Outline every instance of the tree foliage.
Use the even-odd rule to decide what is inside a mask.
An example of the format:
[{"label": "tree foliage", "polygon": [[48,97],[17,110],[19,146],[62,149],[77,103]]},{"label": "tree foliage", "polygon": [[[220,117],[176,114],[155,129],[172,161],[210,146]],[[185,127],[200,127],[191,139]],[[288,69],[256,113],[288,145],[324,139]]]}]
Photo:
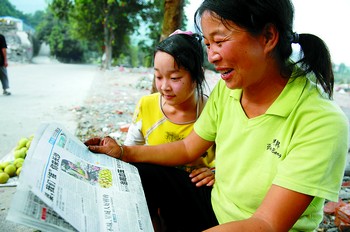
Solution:
[{"label": "tree foliage", "polygon": [[[143,0],[64,0],[53,0],[50,6],[56,17],[64,20],[68,20],[72,29],[72,35],[77,38],[94,41],[100,49],[104,51],[105,61],[104,59],[103,67],[108,69],[110,67],[112,58],[113,57],[117,57],[125,48],[125,41],[127,41],[129,37],[140,25],[140,21],[143,17],[142,12],[147,5]],[[112,49],[115,55],[112,54]]]},{"label": "tree foliage", "polygon": [[43,17],[44,12],[42,11],[37,11],[33,14],[25,14],[22,12],[16,9],[17,8],[8,1],[10,0],[1,0],[0,3],[0,16],[10,16],[12,17],[21,19],[22,21],[28,25],[32,26],[34,28],[40,23]]},{"label": "tree foliage", "polygon": [[[162,16],[158,15],[156,15],[160,17],[163,19],[161,23],[162,27],[160,38],[157,42],[158,43],[169,36],[171,33],[178,29],[185,29],[187,20],[186,15],[183,14],[185,5],[188,3],[187,0],[165,0],[161,2],[163,4],[163,8]],[[155,79],[153,79],[152,87],[151,89],[151,93],[157,92],[157,90],[155,84]]]},{"label": "tree foliage", "polygon": [[43,19],[36,29],[36,37],[39,41],[47,43],[50,47],[51,55],[55,56],[57,60],[67,63],[81,63],[86,61],[85,52],[87,49],[88,51],[85,41],[75,39],[72,35],[70,28],[69,22],[65,20],[60,20],[54,16],[52,12],[49,9],[45,14]]},{"label": "tree foliage", "polygon": [[27,18],[27,16],[20,11],[16,9],[16,7],[12,5],[9,1],[10,0],[1,0],[0,3],[0,16],[10,16],[23,19],[26,20]]},{"label": "tree foliage", "polygon": [[[31,24],[36,30],[36,37],[38,41],[45,42],[50,45],[51,52],[58,60],[66,62],[83,62],[88,60],[88,56],[93,53],[94,57],[106,57],[103,67],[109,68],[113,58],[115,63],[121,64],[144,65],[151,65],[153,49],[159,42],[162,34],[165,38],[176,29],[185,29],[186,25],[186,16],[182,14],[184,6],[189,0],[51,0],[47,1],[49,5],[45,12],[41,11],[26,15],[17,10],[6,0],[0,0],[0,12],[11,12],[7,14],[24,20],[30,20]],[[177,9],[170,8],[173,12],[177,12],[177,23],[172,26],[167,25],[173,15],[165,12],[165,8],[169,10],[168,6],[170,2],[178,7]],[[164,28],[168,28],[166,33]]]}]

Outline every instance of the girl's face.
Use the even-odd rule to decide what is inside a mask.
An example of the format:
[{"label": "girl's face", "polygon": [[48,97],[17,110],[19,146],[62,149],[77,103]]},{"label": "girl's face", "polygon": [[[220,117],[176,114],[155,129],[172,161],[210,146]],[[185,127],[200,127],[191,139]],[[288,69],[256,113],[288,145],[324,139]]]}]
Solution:
[{"label": "girl's face", "polygon": [[183,68],[179,68],[175,61],[173,57],[167,53],[161,51],[157,51],[155,55],[154,62],[154,67],[155,83],[158,90],[169,105],[176,105],[181,104],[193,99],[195,91],[195,84],[192,80],[189,72]]},{"label": "girl's face", "polygon": [[264,40],[262,36],[256,36],[254,37],[242,28],[231,22],[227,25],[225,25],[216,17],[215,17],[207,11],[203,13],[201,20],[201,25],[204,37],[204,42],[207,48],[208,60],[215,65],[216,70],[221,73],[221,78],[226,82],[226,86],[231,89],[246,88],[260,82],[264,71],[266,67],[265,55],[263,46]]}]

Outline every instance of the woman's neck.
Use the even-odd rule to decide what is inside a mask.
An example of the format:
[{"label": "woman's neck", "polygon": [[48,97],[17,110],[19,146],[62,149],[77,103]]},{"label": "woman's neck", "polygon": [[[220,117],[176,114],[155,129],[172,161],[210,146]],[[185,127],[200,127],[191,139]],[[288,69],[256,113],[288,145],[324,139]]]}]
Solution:
[{"label": "woman's neck", "polygon": [[242,107],[246,114],[248,118],[253,118],[261,115],[265,113],[268,109],[278,97],[288,82],[288,78],[279,77],[272,80],[268,80],[264,83],[260,83],[252,87],[247,88],[243,90],[241,98],[241,103]]}]

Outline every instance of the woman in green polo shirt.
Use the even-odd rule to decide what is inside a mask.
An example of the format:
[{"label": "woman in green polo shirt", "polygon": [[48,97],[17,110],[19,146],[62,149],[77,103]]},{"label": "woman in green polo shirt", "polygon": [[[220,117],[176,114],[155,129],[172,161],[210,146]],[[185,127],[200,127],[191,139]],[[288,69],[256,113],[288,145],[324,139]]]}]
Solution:
[{"label": "woman in green polo shirt", "polygon": [[[298,34],[293,31],[294,8],[290,0],[204,0],[195,15],[197,28],[202,32],[208,55],[208,59],[221,74],[221,79],[213,90],[201,115],[195,124],[192,133],[182,141],[156,146],[124,146],[122,150],[115,141],[107,138],[100,143],[87,142],[91,151],[103,153],[130,162],[136,163],[143,181],[151,187],[146,190],[168,198],[150,199],[164,208],[173,209],[173,213],[165,219],[170,231],[267,231],[315,231],[323,217],[323,207],[325,200],[337,201],[345,166],[348,147],[348,132],[349,122],[342,110],[332,100],[334,80],[330,55],[325,43],[315,35],[307,34]],[[197,158],[215,142],[216,143],[215,164],[216,168],[215,181],[212,191],[201,188],[194,189],[186,200],[172,193],[174,189],[181,189],[182,183],[172,183],[174,173],[167,171],[165,167],[187,163]],[[299,44],[303,55],[298,62],[291,61],[292,43]]]}]

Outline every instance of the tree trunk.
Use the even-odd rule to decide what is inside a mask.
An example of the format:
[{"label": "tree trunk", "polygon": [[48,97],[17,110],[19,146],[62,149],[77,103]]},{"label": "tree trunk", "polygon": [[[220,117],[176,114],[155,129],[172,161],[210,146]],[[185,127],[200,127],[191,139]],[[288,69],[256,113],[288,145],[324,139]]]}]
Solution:
[{"label": "tree trunk", "polygon": [[162,29],[162,32],[160,40],[161,41],[166,38],[173,32],[181,27],[181,25],[183,14],[184,0],[165,0],[164,3],[164,17]]},{"label": "tree trunk", "polygon": [[[160,38],[160,42],[166,38],[173,32],[181,27],[182,18],[183,16],[184,0],[165,0],[164,3],[164,16],[162,29],[162,33]],[[158,92],[157,91],[155,84],[155,79],[153,79],[153,80],[151,92],[152,93]]]},{"label": "tree trunk", "polygon": [[108,12],[105,17],[104,34],[104,58],[102,61],[102,68],[105,69],[110,69],[111,65],[112,55],[112,47],[113,33],[109,26],[108,21],[109,23],[108,16],[109,18]]}]

